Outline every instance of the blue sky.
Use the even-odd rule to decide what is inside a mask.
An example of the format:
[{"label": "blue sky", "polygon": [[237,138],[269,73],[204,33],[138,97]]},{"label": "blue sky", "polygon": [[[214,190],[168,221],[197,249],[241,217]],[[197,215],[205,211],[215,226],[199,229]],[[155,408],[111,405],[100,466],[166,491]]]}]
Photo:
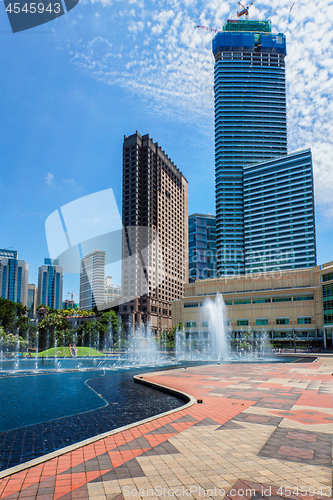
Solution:
[{"label": "blue sky", "polygon": [[[238,2],[182,0],[82,0],[71,12],[45,25],[12,35],[3,2],[0,11],[0,31],[2,42],[0,74],[2,119],[0,140],[1,154],[0,196],[1,212],[0,248],[13,247],[30,266],[29,283],[37,283],[37,270],[48,253],[45,235],[45,220],[53,211],[78,198],[111,187],[121,208],[122,143],[124,134],[129,135],[137,130],[142,134],[148,133],[157,141],[183,173],[189,182],[189,212],[215,213],[214,182],[213,57],[211,51],[212,33],[194,29],[197,24],[219,27],[230,17],[235,17]],[[274,32],[284,32],[287,37],[287,61],[289,151],[312,147],[314,165],[318,264],[333,260],[333,138],[333,4],[326,1],[301,0],[289,11],[293,2],[284,0],[257,1],[252,8],[251,17],[264,19],[271,18]],[[70,291],[78,292],[78,276],[65,275],[64,296]]]}]

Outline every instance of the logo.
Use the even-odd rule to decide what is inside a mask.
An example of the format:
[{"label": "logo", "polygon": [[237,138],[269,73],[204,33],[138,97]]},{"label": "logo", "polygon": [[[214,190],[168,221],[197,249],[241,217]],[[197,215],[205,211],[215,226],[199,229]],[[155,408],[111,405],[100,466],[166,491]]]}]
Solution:
[{"label": "logo", "polygon": [[[63,206],[48,216],[45,223],[46,238],[51,261],[62,267],[64,273],[79,273],[88,285],[90,292],[94,297],[94,303],[99,310],[113,307],[127,303],[137,298],[147,294],[149,290],[154,290],[163,283],[165,275],[164,261],[161,244],[156,229],[144,226],[123,226],[122,221],[112,189],[105,190],[82,197]],[[104,283],[104,276],[96,278],[89,258],[97,251],[107,266],[119,262],[124,283],[120,297],[110,302],[104,297],[95,296],[94,285],[100,278]],[[148,268],[152,266],[152,262],[156,257],[158,265],[154,274],[148,278]]]},{"label": "logo", "polygon": [[4,0],[5,7],[10,23],[13,34],[14,33],[22,31],[44,24],[61,16],[73,9],[79,2],[79,0],[40,0],[35,2],[23,0],[19,1]]}]

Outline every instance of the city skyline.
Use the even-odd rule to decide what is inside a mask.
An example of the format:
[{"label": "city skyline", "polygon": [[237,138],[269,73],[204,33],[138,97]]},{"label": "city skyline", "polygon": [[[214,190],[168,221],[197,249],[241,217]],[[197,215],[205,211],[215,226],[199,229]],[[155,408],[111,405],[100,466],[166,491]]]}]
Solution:
[{"label": "city skyline", "polygon": [[[37,270],[47,253],[43,222],[53,210],[66,203],[105,187],[105,178],[114,189],[117,203],[121,207],[121,148],[123,135],[138,129],[151,134],[170,154],[189,181],[189,213],[214,213],[213,91],[213,57],[210,50],[212,34],[193,28],[198,23],[219,28],[229,16],[235,18],[237,3],[228,2],[217,8],[213,3],[157,2],[154,7],[148,2],[144,7],[127,3],[113,5],[88,2],[77,7],[69,15],[36,30],[15,35],[3,34],[9,41],[1,57],[6,70],[0,78],[7,92],[2,94],[4,115],[8,118],[1,144],[5,169],[0,185],[3,213],[2,247],[14,247],[30,266],[29,283],[37,283]],[[333,235],[330,161],[332,157],[331,84],[332,73],[330,67],[333,12],[328,8],[324,13],[308,2],[301,2],[291,10],[286,1],[273,11],[266,1],[251,7],[250,17],[271,19],[276,30],[286,33],[288,48],[286,63],[288,121],[291,125],[289,151],[312,147],[314,160],[318,264],[332,259],[329,243]],[[63,292],[78,290],[78,278],[65,276]],[[148,97],[157,105],[158,113],[155,117],[146,105]],[[135,56],[138,50],[142,51],[142,70],[136,65]],[[8,20],[1,15],[1,29],[6,31]],[[155,61],[162,60],[159,77]],[[18,76],[22,74],[26,75],[24,88]],[[111,44],[118,58],[111,58]],[[90,65],[94,60],[96,69],[93,73]],[[186,141],[192,148],[182,148]],[[126,50],[134,45],[134,53]]]}]

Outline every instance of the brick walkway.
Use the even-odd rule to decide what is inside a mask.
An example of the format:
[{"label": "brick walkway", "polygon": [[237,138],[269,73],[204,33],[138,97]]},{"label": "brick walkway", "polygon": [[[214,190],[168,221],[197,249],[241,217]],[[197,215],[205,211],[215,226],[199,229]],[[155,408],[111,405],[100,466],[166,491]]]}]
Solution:
[{"label": "brick walkway", "polygon": [[0,498],[8,500],[24,499],[53,500],[87,499],[102,500],[130,500],[134,498],[208,498],[234,500],[290,498],[308,500],[325,496],[332,497],[332,427],[333,358],[322,358],[315,363],[267,364],[229,364],[204,366],[146,374],[144,379],[186,392],[203,401],[171,414],[108,436],[35,466],[0,479]]}]

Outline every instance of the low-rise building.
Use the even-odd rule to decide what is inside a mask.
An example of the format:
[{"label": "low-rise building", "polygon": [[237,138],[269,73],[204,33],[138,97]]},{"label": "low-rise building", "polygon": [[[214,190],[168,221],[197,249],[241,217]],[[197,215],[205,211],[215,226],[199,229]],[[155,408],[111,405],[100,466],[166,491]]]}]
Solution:
[{"label": "low-rise building", "polygon": [[333,261],[323,265],[310,268],[231,276],[214,279],[201,280],[185,285],[185,295],[183,299],[172,302],[172,311],[173,327],[182,322],[187,332],[207,331],[210,327],[202,312],[204,303],[207,298],[214,300],[217,293],[222,293],[226,306],[227,319],[231,334],[235,339],[249,330],[256,332],[266,332],[272,341],[282,343],[287,343],[294,340],[312,345],[332,346],[333,316]]}]

